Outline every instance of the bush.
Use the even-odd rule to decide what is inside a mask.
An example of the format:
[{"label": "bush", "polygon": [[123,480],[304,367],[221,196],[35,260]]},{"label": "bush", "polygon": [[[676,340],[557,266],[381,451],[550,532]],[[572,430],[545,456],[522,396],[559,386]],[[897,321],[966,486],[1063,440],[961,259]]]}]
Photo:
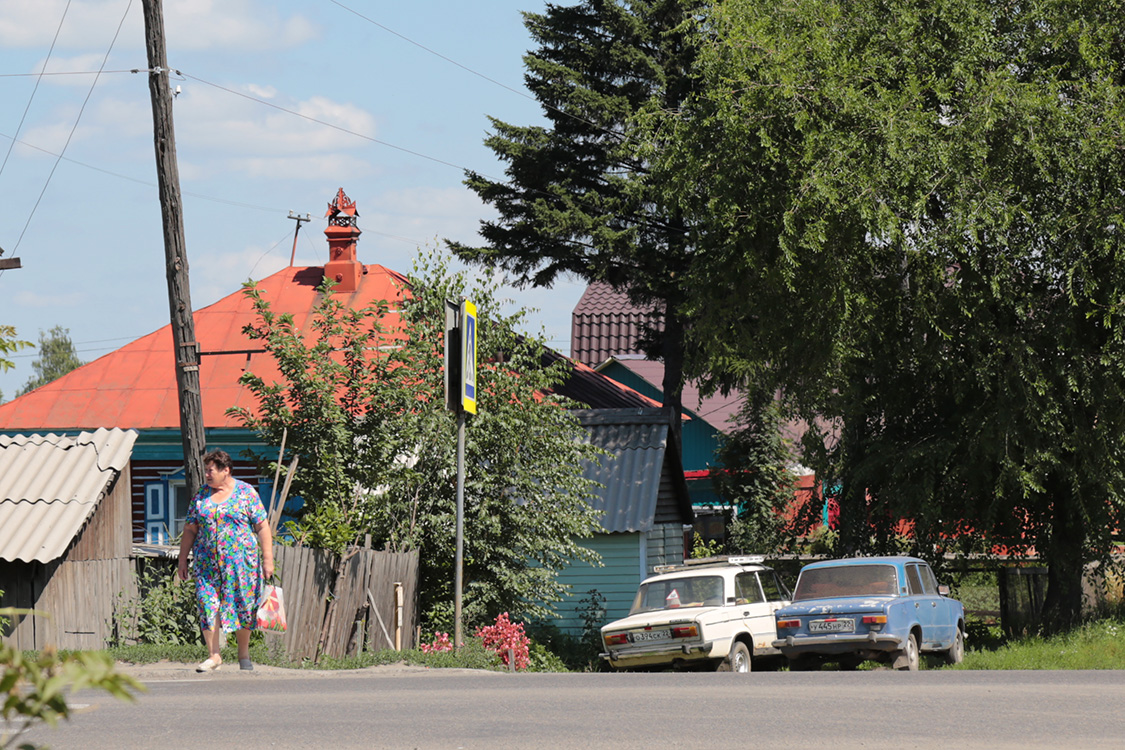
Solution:
[{"label": "bush", "polygon": [[156,645],[185,645],[202,643],[194,586],[177,579],[176,561],[158,558],[140,560],[140,573],[137,577],[138,598],[130,602],[121,598],[115,614],[113,646],[122,646],[132,642]]}]

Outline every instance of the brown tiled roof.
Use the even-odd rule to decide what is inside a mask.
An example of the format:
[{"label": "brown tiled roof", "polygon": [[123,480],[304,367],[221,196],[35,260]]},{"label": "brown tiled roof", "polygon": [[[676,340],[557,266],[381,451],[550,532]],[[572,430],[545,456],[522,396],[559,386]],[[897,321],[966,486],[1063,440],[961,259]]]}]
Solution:
[{"label": "brown tiled roof", "polygon": [[636,344],[646,322],[662,330],[659,312],[639,309],[631,303],[625,293],[614,290],[608,283],[594,282],[589,285],[572,313],[571,358],[593,367],[600,364],[613,355],[641,353]]}]

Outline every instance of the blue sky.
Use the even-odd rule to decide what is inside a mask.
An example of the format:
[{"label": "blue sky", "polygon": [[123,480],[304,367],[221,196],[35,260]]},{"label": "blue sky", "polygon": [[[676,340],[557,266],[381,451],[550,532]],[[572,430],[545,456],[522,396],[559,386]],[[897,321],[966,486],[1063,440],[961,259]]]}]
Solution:
[{"label": "blue sky", "polygon": [[[539,107],[523,88],[522,56],[531,46],[520,12],[543,10],[543,0],[415,0],[407,3],[384,0],[164,0],[169,68],[180,71],[174,115],[194,309],[236,291],[247,278],[261,278],[289,264],[294,228],[289,211],[314,217],[301,229],[296,265],[322,265],[326,255],[323,213],[341,186],[360,211],[360,260],[408,272],[419,247],[449,238],[473,243],[480,220],[495,214],[462,185],[464,167],[499,178],[503,167],[483,145],[491,116],[522,125],[541,121]],[[22,339],[37,341],[39,330],[66,326],[83,359],[91,360],[168,323],[167,291],[147,76],[127,71],[147,68],[141,0],[3,0],[0,4],[0,184],[0,248],[22,260],[22,269],[0,272],[0,323],[15,325]],[[585,288],[580,282],[566,279],[549,290],[510,290],[515,304],[537,308],[530,321],[558,350],[569,354],[569,313]],[[14,359],[18,367],[0,375],[0,390],[9,400],[32,374],[30,348]]]}]

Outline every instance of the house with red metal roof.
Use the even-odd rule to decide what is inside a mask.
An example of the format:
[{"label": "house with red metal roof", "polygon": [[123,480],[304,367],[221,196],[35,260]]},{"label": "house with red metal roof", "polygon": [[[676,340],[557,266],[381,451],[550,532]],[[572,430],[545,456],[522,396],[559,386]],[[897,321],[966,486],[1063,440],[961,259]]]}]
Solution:
[{"label": "house with red metal roof", "polygon": [[[164,326],[0,407],[0,434],[50,433],[69,434],[114,427],[138,432],[131,461],[133,537],[136,542],[165,543],[180,532],[193,489],[186,486],[180,428],[180,415],[170,325]],[[242,333],[244,326],[256,320],[251,301],[239,290],[193,313],[200,356],[200,382],[207,447],[227,450],[235,460],[235,474],[257,484],[264,499],[270,497],[271,477],[256,477],[258,467],[240,456],[248,449],[260,454],[277,451],[227,413],[231,407],[243,407],[256,414],[257,399],[238,381],[244,372],[252,371],[268,382],[281,379],[272,357]],[[276,313],[291,315],[297,328],[306,328],[319,299],[318,287],[327,276],[337,283],[331,292],[355,310],[384,301],[393,306],[410,293],[406,276],[380,265],[362,263],[356,254],[361,229],[357,228],[355,204],[341,190],[329,206],[328,259],[323,267],[287,267],[257,282],[257,287]],[[650,409],[659,403],[576,362],[571,378],[555,391],[594,409]],[[387,339],[399,335],[398,315],[383,320]],[[546,350],[545,362],[562,356]]]}]

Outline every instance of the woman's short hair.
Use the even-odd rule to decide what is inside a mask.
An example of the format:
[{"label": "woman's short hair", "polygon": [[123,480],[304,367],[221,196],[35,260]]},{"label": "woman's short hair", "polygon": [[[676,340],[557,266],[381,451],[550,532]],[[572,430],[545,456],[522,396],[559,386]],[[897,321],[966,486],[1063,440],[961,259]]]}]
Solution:
[{"label": "woman's short hair", "polygon": [[203,458],[204,465],[213,464],[216,468],[229,470],[233,468],[233,463],[229,454],[225,450],[217,449],[206,454]]}]

